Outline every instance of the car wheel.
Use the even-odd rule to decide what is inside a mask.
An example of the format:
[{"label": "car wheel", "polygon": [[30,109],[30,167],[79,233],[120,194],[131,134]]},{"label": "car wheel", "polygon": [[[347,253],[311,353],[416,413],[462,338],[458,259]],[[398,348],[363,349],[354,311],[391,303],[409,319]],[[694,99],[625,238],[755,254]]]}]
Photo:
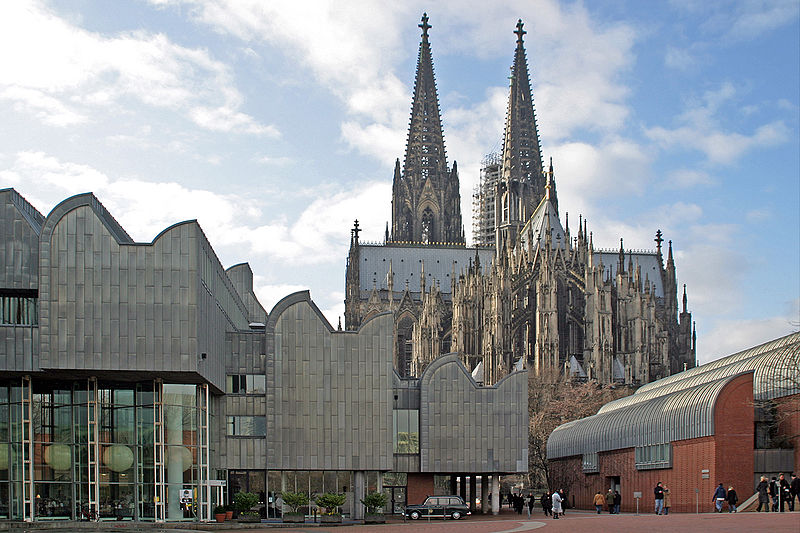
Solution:
[{"label": "car wheel", "polygon": [[453,518],[451,519],[457,520],[461,518],[461,513],[458,511],[453,511],[451,517]]},{"label": "car wheel", "polygon": [[409,516],[412,520],[416,520],[420,518],[420,513],[417,511],[412,511],[409,515]]}]

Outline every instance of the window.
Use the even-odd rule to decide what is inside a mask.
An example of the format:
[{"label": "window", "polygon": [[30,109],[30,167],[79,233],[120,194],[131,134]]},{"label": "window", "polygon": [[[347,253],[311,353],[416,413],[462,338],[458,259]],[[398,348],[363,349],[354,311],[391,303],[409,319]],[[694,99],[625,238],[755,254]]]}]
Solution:
[{"label": "window", "polygon": [[393,413],[394,445],[394,453],[419,453],[419,411],[415,409],[395,409]]},{"label": "window", "polygon": [[599,455],[597,452],[591,453],[583,454],[583,458],[582,465],[584,473],[595,473],[599,472]]},{"label": "window", "polygon": [[265,394],[265,375],[257,374],[247,374],[245,375],[227,375],[226,392],[234,394]]},{"label": "window", "polygon": [[264,416],[227,416],[227,436],[266,436],[266,420]]},{"label": "window", "polygon": [[38,305],[37,290],[31,290],[0,289],[0,324],[11,325],[38,325]]},{"label": "window", "polygon": [[637,470],[672,468],[672,462],[671,443],[664,443],[653,445],[635,447],[635,462]]}]

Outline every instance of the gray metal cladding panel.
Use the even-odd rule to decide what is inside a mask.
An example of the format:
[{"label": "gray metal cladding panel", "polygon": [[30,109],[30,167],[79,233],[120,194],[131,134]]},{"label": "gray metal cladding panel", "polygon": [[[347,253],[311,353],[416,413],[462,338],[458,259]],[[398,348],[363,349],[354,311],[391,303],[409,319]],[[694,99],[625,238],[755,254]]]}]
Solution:
[{"label": "gray metal cladding panel", "polygon": [[[274,338],[274,352],[267,354],[267,458],[270,469],[387,470],[392,469],[392,345],[393,323],[390,314],[380,315],[364,323],[358,332],[335,332],[305,294],[288,296],[289,303],[279,303],[271,314],[267,339]],[[274,323],[274,336],[269,332]]]},{"label": "gray metal cladding panel", "polygon": [[34,371],[38,370],[39,329],[34,326],[0,326],[0,372],[11,372]]},{"label": "gray metal cladding panel", "polygon": [[221,323],[212,301],[205,300],[204,328],[209,346],[217,346],[217,361],[208,360],[198,369],[198,294],[200,286],[196,263],[187,259],[190,254],[197,254],[198,226],[195,222],[179,224],[166,230],[150,245],[119,242],[107,224],[91,205],[79,204],[60,213],[58,206],[45,223],[42,240],[40,303],[40,324],[42,339],[41,367],[56,369],[138,370],[200,373],[220,389],[224,386],[224,327],[217,329]]},{"label": "gray metal cladding panel", "polygon": [[[435,280],[439,282],[441,292],[447,294],[452,293],[451,280],[453,269],[457,275],[466,270],[471,261],[475,262],[476,248],[440,247],[433,246],[361,245],[359,253],[360,290],[370,292],[373,287],[373,280],[378,290],[388,290],[388,275],[390,262],[393,274],[393,291],[404,291],[406,280],[411,291],[419,291],[423,262],[427,287],[430,288]],[[495,254],[494,249],[477,249],[481,264],[485,267],[490,266]]]},{"label": "gray metal cladding panel", "polygon": [[420,471],[425,472],[489,472],[506,473],[527,471],[528,457],[528,427],[527,372],[519,372],[509,375],[494,386],[479,387],[455,354],[438,358],[426,368],[420,379]]},{"label": "gray metal cladding panel", "polygon": [[40,214],[12,189],[0,190],[0,288],[27,289],[38,289],[39,259],[39,233],[43,219]]}]

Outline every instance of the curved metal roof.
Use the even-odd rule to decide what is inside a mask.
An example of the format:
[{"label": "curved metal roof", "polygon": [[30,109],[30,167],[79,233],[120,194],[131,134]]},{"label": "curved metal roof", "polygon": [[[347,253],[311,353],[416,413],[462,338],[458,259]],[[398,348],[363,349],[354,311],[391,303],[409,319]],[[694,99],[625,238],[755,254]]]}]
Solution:
[{"label": "curved metal roof", "polygon": [[548,459],[676,441],[712,435],[714,431],[714,406],[721,390],[731,381],[742,374],[742,373],[656,397],[621,408],[595,415],[559,426],[550,436],[547,443],[547,455]]},{"label": "curved metal roof", "polygon": [[754,371],[754,399],[759,400],[771,399],[800,392],[800,333],[795,333],[712,362],[642,386],[632,395],[609,403],[600,408],[598,414],[608,412],[680,390],[750,370]]},{"label": "curved metal roof", "polygon": [[800,346],[800,332],[796,332],[785,336],[713,361],[705,364],[679,373],[651,383],[646,384],[640,387],[637,392],[642,392],[684,379],[690,376],[710,371],[720,367],[728,365],[734,362],[746,359],[768,352],[776,350],[785,346],[796,345]]}]

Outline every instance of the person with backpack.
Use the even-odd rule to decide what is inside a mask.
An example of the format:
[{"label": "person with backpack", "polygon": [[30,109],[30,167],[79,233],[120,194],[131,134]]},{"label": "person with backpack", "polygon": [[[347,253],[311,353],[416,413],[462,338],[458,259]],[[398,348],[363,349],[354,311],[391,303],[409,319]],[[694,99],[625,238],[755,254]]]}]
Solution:
[{"label": "person with backpack", "polygon": [[721,513],[723,505],[726,499],[727,494],[724,488],[723,483],[719,483],[716,489],[712,498],[712,501],[715,505],[717,513]]}]

